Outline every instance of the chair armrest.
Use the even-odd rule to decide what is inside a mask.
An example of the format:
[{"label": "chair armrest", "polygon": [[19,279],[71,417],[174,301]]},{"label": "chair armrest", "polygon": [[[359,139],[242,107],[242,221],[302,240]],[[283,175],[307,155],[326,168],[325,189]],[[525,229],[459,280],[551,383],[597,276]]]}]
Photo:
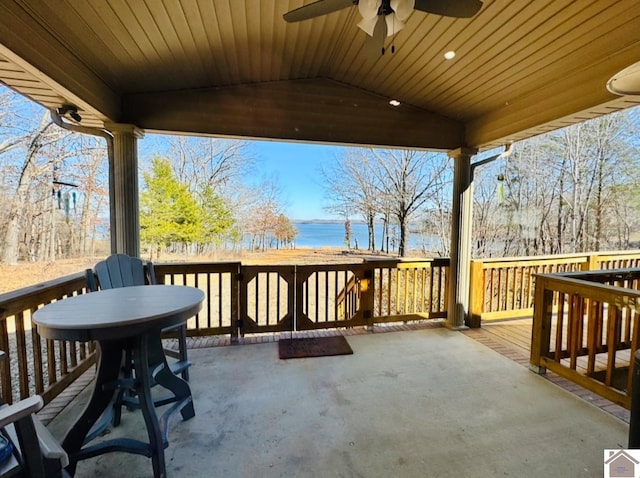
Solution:
[{"label": "chair armrest", "polygon": [[67,454],[60,444],[40,420],[36,417],[34,417],[34,427],[35,427],[42,455],[47,459],[58,460],[62,468],[65,468],[69,463],[69,459]]},{"label": "chair armrest", "polygon": [[0,428],[2,428],[32,414],[37,412],[43,407],[44,403],[42,399],[39,395],[29,397],[14,404],[3,406],[5,407],[0,408]]},{"label": "chair armrest", "polygon": [[59,443],[51,433],[34,414],[41,409],[43,405],[43,399],[39,396],[33,396],[11,405],[6,405],[0,408],[0,428],[6,428],[14,443],[14,446],[18,444],[17,430],[11,425],[13,424],[17,427],[17,422],[30,416],[40,449],[40,452],[44,458],[58,462],[61,468],[66,467],[69,463],[68,455]]}]

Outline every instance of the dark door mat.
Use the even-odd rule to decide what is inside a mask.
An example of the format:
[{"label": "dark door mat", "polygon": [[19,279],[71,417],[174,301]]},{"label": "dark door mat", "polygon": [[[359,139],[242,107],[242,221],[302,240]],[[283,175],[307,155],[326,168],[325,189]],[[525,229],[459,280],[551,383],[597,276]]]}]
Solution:
[{"label": "dark door mat", "polygon": [[283,339],[279,339],[279,355],[280,359],[312,357],[353,354],[353,351],[344,336],[338,336]]}]

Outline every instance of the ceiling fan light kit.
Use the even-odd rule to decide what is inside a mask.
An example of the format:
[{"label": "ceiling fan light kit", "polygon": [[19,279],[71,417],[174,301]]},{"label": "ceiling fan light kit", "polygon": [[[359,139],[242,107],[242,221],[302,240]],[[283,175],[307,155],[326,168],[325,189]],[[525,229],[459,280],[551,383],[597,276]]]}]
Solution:
[{"label": "ceiling fan light kit", "polygon": [[630,96],[640,95],[640,61],[631,65],[614,75],[607,83],[607,89],[612,93],[619,95],[632,95]]},{"label": "ceiling fan light kit", "polygon": [[391,0],[387,3],[380,0],[359,0],[358,7],[362,20],[356,25],[373,38],[375,29],[379,16],[384,17],[387,28],[386,36],[391,36],[397,33],[405,26],[405,22],[414,9],[415,0]]}]

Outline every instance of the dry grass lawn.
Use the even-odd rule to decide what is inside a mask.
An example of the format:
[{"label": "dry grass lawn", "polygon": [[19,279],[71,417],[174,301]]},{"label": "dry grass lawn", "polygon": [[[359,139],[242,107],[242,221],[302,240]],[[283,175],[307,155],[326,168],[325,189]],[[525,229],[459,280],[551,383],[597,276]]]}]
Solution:
[{"label": "dry grass lawn", "polygon": [[[346,250],[331,248],[312,249],[300,248],[294,249],[270,250],[265,252],[241,251],[221,251],[211,256],[164,256],[159,259],[153,258],[154,262],[175,262],[240,261],[245,264],[263,265],[268,264],[311,264],[359,262],[366,257],[381,257],[381,253],[372,254],[365,251]],[[44,263],[21,263],[15,266],[5,265],[0,264],[0,293],[18,289],[49,280],[83,271],[105,257],[102,256],[58,260],[54,262]]]}]

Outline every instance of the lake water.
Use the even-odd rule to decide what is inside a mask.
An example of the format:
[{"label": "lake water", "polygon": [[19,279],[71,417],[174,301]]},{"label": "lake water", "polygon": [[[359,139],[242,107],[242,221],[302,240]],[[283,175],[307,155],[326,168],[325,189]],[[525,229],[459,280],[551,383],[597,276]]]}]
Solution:
[{"label": "lake water", "polygon": [[[345,239],[345,228],[343,223],[293,223],[298,233],[295,242],[296,247],[315,248],[327,247],[342,248],[346,248]],[[351,240],[351,248],[355,247],[356,240],[359,249],[366,249],[368,244],[368,232],[367,225],[363,223],[352,223],[351,226],[352,235]],[[438,250],[438,240],[434,237],[427,237],[416,234],[409,234],[409,240],[408,249],[421,249],[424,247],[428,250]],[[376,251],[381,249],[382,233],[382,224],[377,224],[375,228]],[[397,243],[395,247],[397,250]]]}]

